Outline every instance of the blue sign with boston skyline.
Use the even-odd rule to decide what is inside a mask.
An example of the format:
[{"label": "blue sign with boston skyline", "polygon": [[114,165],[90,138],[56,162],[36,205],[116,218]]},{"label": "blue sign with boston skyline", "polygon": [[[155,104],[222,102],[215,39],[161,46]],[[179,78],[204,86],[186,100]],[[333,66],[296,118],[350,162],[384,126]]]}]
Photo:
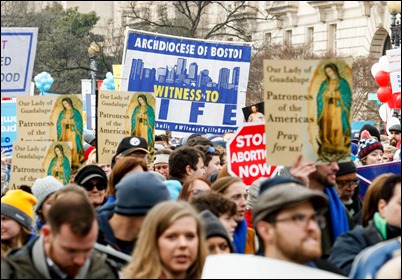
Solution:
[{"label": "blue sign with boston skyline", "polygon": [[157,118],[156,129],[196,133],[224,133],[229,130],[235,130],[243,122],[242,109],[244,107],[251,54],[251,46],[227,42],[205,41],[187,38],[171,37],[165,35],[135,32],[133,31],[128,33],[126,50],[120,90],[139,92],[154,92],[157,101],[156,108]]}]

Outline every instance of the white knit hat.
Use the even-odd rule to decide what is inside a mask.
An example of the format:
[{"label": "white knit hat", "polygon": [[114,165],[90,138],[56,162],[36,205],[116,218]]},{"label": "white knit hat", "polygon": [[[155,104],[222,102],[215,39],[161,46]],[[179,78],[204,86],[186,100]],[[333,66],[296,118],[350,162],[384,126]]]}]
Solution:
[{"label": "white knit hat", "polygon": [[49,195],[57,191],[63,187],[63,184],[54,177],[52,176],[46,176],[48,177],[40,178],[36,179],[31,189],[33,194],[37,199],[37,203],[34,207],[34,211],[37,212],[41,207],[43,203]]}]

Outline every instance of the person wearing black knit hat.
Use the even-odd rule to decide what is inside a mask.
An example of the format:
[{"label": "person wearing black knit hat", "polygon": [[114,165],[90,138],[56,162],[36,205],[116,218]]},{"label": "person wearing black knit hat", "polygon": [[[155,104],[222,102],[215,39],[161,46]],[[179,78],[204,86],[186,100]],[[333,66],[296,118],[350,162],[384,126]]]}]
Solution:
[{"label": "person wearing black knit hat", "polygon": [[360,129],[359,134],[359,142],[362,138],[362,133],[365,129],[366,130],[370,133],[371,137],[375,138],[378,141],[380,141],[380,137],[381,138],[379,130],[374,126],[370,124],[366,124]]},{"label": "person wearing black knit hat", "polygon": [[101,167],[95,164],[90,164],[82,167],[78,172],[74,178],[74,183],[84,188],[88,195],[89,199],[96,208],[101,205],[105,202],[106,190],[108,179],[106,174]]},{"label": "person wearing black knit hat", "polygon": [[234,252],[234,248],[227,232],[224,227],[222,223],[210,210],[204,210],[199,214],[203,222],[206,235],[207,244],[211,255],[216,254],[225,254]]},{"label": "person wearing black knit hat", "polygon": [[336,189],[339,197],[349,212],[350,215],[353,219],[355,224],[361,224],[362,220],[362,213],[361,211],[363,203],[359,195],[359,180],[357,179],[356,166],[352,161],[338,163],[339,167],[339,170],[336,175]]}]

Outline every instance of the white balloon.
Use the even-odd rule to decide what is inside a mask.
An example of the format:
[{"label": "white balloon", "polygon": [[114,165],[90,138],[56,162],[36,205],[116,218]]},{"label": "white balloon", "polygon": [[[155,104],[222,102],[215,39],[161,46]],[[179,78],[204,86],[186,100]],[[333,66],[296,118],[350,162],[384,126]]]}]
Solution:
[{"label": "white balloon", "polygon": [[380,117],[381,118],[383,122],[387,122],[387,121],[392,115],[392,109],[390,108],[389,107],[387,103],[383,103],[380,107],[379,109],[379,113]]},{"label": "white balloon", "polygon": [[380,70],[382,70],[386,72],[389,72],[388,61],[386,56],[385,55],[383,56],[379,59],[380,68],[381,66]]},{"label": "white balloon", "polygon": [[375,78],[375,75],[378,74],[376,73],[382,69],[380,69],[380,65],[379,63],[375,63],[375,65],[374,63],[371,69],[372,76]]}]

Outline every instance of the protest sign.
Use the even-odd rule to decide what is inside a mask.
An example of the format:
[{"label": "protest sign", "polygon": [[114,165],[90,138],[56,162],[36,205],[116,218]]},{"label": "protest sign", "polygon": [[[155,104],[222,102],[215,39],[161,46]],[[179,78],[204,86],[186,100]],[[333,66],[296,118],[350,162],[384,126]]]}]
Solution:
[{"label": "protest sign", "polygon": [[251,45],[247,43],[224,42],[178,37],[127,29],[126,34],[126,46],[123,60],[124,62],[120,87],[121,91],[154,92],[156,97],[156,129],[190,133],[211,134],[223,134],[230,130],[236,130],[243,120],[242,113],[242,108],[245,104],[245,99],[251,54]]},{"label": "protest sign", "polygon": [[152,155],[154,148],[155,106],[155,95],[151,92],[118,92],[114,91],[100,90],[98,96],[97,131],[97,140],[98,162],[111,162],[112,157],[115,155],[118,145],[124,137],[132,135],[140,136],[147,140],[148,145],[148,149]]},{"label": "protest sign", "polygon": [[13,100],[1,101],[1,151],[11,155],[12,151],[12,146],[14,141],[17,140],[17,131],[16,108],[16,102],[14,98]]},{"label": "protest sign", "polygon": [[67,185],[70,181],[71,169],[71,160],[72,156],[71,151],[71,144],[67,142],[34,141],[33,141],[15,141],[13,147],[13,155],[9,188],[14,189],[21,185],[25,185],[32,186],[34,182],[37,178],[42,178],[48,175],[52,175],[62,183]]},{"label": "protest sign", "polygon": [[206,259],[201,278],[204,279],[347,279],[347,278],[337,274],[319,269],[279,260],[261,256],[238,254],[219,254],[215,255],[209,255]]},{"label": "protest sign", "polygon": [[271,166],[266,164],[266,158],[265,127],[264,123],[258,124],[246,123],[236,131],[235,136],[227,143],[228,169],[229,173],[242,179],[245,184],[250,186],[254,181],[261,177],[270,177],[276,173],[276,166]]},{"label": "protest sign", "polygon": [[264,60],[264,98],[267,145],[267,154],[268,164],[291,166],[298,154],[303,153],[303,160],[316,162],[318,164],[333,161],[348,160],[350,152],[351,129],[352,79],[351,61],[341,60]]},{"label": "protest sign", "polygon": [[17,27],[7,28],[1,27],[1,34],[1,97],[12,97],[29,95],[30,91],[33,67],[35,59],[38,33],[38,28],[25,28]]},{"label": "protest sign", "polygon": [[17,123],[18,139],[21,141],[51,141],[72,142],[72,164],[73,168],[80,168],[84,158],[83,137],[83,127],[82,104],[81,95],[73,94],[75,95],[67,95],[37,96],[31,97],[29,96],[17,97]]},{"label": "protest sign", "polygon": [[363,200],[367,190],[369,186],[375,178],[382,174],[391,173],[397,174],[401,175],[401,161],[394,161],[385,163],[368,165],[362,166],[358,166],[356,170],[357,176],[360,181],[359,186],[359,195]]}]

